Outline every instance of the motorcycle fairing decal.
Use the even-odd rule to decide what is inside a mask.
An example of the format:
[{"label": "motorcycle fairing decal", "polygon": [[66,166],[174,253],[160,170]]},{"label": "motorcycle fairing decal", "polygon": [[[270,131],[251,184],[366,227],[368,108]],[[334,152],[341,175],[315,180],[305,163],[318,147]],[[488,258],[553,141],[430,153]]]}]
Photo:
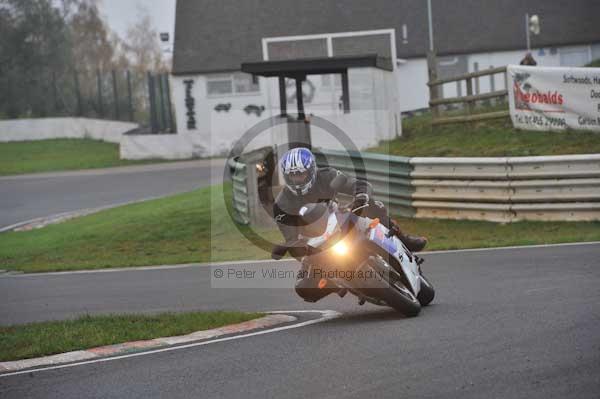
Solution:
[{"label": "motorcycle fairing decal", "polygon": [[418,271],[415,264],[406,256],[404,248],[400,240],[396,236],[387,237],[388,230],[383,225],[379,224],[374,228],[370,230],[369,239],[385,250],[396,258],[400,264],[408,280],[412,290],[416,296],[420,290],[420,282],[418,278]]},{"label": "motorcycle fairing decal", "polygon": [[380,224],[371,230],[370,234],[369,239],[385,250],[389,253],[394,255],[398,252],[398,247],[396,243],[392,237],[387,237],[387,229],[382,225]]},{"label": "motorcycle fairing decal", "polygon": [[401,253],[399,257],[397,253],[396,258],[398,259],[403,270],[408,279],[414,294],[416,295],[419,293],[421,285],[420,284],[419,273],[416,264],[413,260],[409,260],[409,258]]}]

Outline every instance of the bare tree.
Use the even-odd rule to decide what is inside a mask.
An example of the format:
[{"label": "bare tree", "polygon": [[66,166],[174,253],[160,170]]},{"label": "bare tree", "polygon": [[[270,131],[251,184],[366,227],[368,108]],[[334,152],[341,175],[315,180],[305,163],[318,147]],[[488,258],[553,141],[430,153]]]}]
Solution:
[{"label": "bare tree", "polygon": [[148,11],[145,7],[138,6],[138,19],[137,23],[128,29],[124,47],[128,54],[133,67],[140,72],[151,70],[156,71],[166,71],[169,69],[167,63],[163,60],[161,47],[160,46],[158,33],[152,24],[152,20]]},{"label": "bare tree", "polygon": [[100,16],[96,1],[79,1],[77,4],[77,10],[72,16],[70,21],[74,60],[79,69],[88,71],[98,69],[105,71],[111,69],[113,65],[113,59],[115,52],[109,36],[110,31]]},{"label": "bare tree", "polygon": [[126,47],[126,43],[122,40],[116,32],[111,32],[109,40],[114,51],[113,62],[113,67],[118,70],[123,70],[131,68],[131,61],[128,56]]}]

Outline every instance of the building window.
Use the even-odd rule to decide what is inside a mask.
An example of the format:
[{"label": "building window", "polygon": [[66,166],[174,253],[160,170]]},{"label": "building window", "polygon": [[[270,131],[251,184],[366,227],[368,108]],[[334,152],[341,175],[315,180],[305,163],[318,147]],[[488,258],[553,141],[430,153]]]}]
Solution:
[{"label": "building window", "polygon": [[232,81],[229,79],[212,79],[207,81],[207,90],[209,96],[217,95],[232,94]]},{"label": "building window", "polygon": [[247,94],[253,94],[261,92],[258,80],[253,79],[252,75],[239,72],[238,73],[209,76],[207,82],[207,95],[210,97],[215,97],[240,94],[240,95]]},{"label": "building window", "polygon": [[258,78],[253,78],[253,76],[249,74],[243,73],[235,73],[234,76],[234,85],[235,93],[255,93],[260,92],[260,88]]}]

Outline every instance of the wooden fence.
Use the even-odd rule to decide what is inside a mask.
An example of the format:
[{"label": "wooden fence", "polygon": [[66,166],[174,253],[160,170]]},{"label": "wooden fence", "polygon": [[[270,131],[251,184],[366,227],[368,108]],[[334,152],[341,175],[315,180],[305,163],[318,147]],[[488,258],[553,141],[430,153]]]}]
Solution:
[{"label": "wooden fence", "polygon": [[[477,101],[489,100],[497,98],[503,98],[507,96],[509,90],[496,90],[481,94],[474,92],[474,87],[479,87],[479,78],[485,76],[490,76],[490,79],[494,79],[494,75],[504,73],[506,83],[506,66],[503,66],[469,73],[447,78],[438,79],[435,68],[429,68],[429,80],[428,84],[430,93],[430,99],[429,103],[432,113],[432,124],[437,125],[453,123],[465,123],[477,121],[509,117],[509,109],[497,111],[475,113],[475,106]],[[461,96],[445,98],[443,96],[442,86],[447,83],[456,82],[460,85],[462,80],[466,80],[466,96]],[[463,104],[467,114],[456,116],[442,116],[440,106],[451,104]],[[432,65],[432,61],[428,64]]]}]

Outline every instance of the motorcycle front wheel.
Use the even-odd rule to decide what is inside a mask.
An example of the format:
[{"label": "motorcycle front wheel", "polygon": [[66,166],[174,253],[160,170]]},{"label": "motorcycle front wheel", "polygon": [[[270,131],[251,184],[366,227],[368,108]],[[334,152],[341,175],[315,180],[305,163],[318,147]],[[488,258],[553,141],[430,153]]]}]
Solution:
[{"label": "motorcycle front wheel", "polygon": [[418,301],[420,302],[421,306],[426,306],[431,303],[435,296],[435,291],[432,285],[425,277],[421,272],[421,288],[417,297]]},{"label": "motorcycle front wheel", "polygon": [[[421,305],[419,301],[409,289],[405,287],[401,281],[397,281],[393,282],[385,280],[380,280],[381,287],[378,297],[383,300],[391,307],[400,313],[407,317],[415,317],[420,313]],[[381,271],[390,268],[380,263],[386,261],[378,256],[377,258],[373,259],[372,266],[376,271]],[[384,275],[389,276],[388,272],[383,274]]]}]

